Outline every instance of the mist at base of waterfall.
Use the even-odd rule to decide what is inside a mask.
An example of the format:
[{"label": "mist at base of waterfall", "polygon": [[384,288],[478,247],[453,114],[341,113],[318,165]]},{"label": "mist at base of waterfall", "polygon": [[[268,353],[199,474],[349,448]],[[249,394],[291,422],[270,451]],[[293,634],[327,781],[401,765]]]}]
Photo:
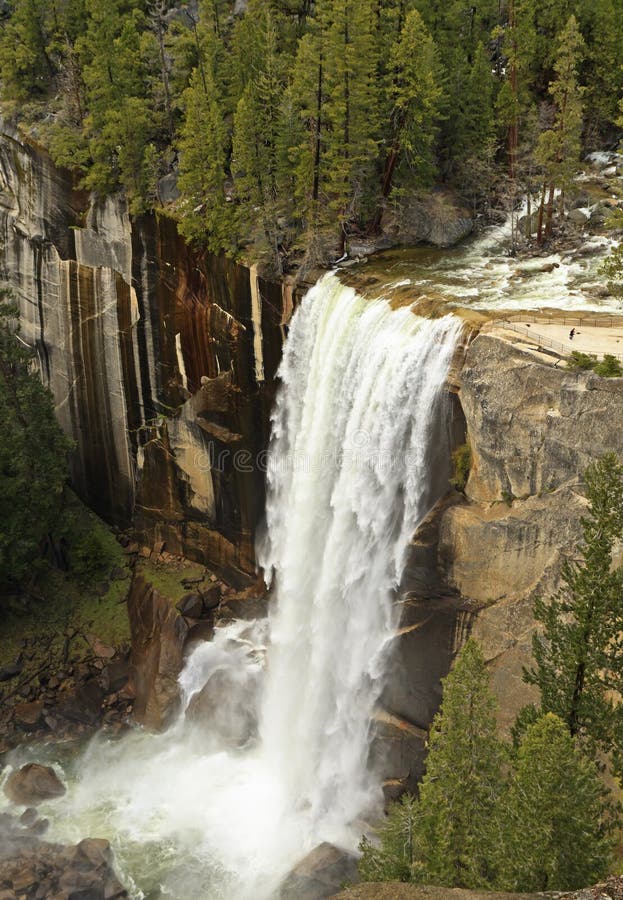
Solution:
[{"label": "mist at base of waterfall", "polygon": [[[413,532],[447,484],[449,449],[445,384],[462,325],[450,315],[433,321],[416,317],[409,308],[393,309],[384,300],[367,301],[329,274],[310,290],[293,316],[280,369],[281,383],[273,416],[267,480],[266,528],[257,556],[274,590],[268,619],[250,623],[236,621],[217,628],[213,641],[195,647],[180,677],[183,710],[172,729],[158,736],[138,730],[115,742],[98,737],[64,770],[68,794],[40,809],[51,821],[49,839],[74,842],[87,835],[111,839],[120,871],[135,897],[165,896],[180,900],[263,900],[274,897],[285,875],[304,856],[324,840],[355,851],[362,833],[382,808],[381,774],[368,767],[372,714],[382,690],[387,660],[397,621],[393,602]],[[22,749],[12,763],[27,761],[30,752]]]}]

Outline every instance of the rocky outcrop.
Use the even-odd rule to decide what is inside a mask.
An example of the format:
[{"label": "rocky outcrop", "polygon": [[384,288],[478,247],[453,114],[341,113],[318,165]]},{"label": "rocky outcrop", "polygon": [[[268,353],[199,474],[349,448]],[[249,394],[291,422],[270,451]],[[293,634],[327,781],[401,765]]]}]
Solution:
[{"label": "rocky outcrop", "polygon": [[440,247],[449,247],[458,243],[472,232],[474,223],[470,212],[459,205],[455,196],[449,192],[440,189],[432,193],[425,199],[409,198],[396,209],[388,205],[382,220],[382,241],[388,246],[399,244],[411,245],[424,242]]},{"label": "rocky outcrop", "polygon": [[549,896],[542,894],[524,894],[491,892],[487,891],[483,892],[430,886],[422,886],[392,882],[390,883],[368,883],[355,886],[335,895],[331,900],[537,900]]},{"label": "rocky outcrop", "polygon": [[329,843],[325,842],[315,848],[289,873],[280,890],[280,900],[324,900],[332,895],[345,883],[355,883],[358,879],[356,856]]},{"label": "rocky outcrop", "polygon": [[137,722],[152,730],[162,730],[172,721],[179,709],[179,688],[177,680],[183,664],[183,651],[188,632],[188,623],[175,607],[175,599],[155,587],[142,573],[138,572],[134,577],[128,601],[128,608],[133,636],[132,647],[132,684],[135,695],[134,717]]},{"label": "rocky outcrop", "polygon": [[155,214],[132,220],[122,196],[101,200],[75,189],[70,174],[56,169],[46,154],[5,125],[0,136],[0,278],[10,286],[20,306],[23,338],[36,349],[44,380],[52,389],[59,421],[75,443],[72,479],[83,500],[109,520],[127,525],[135,516],[142,543],[166,542],[170,550],[239,573],[253,570],[253,534],[263,506],[263,474],[257,462],[267,442],[273,378],[292,301],[288,291],[223,258],[194,254],[180,239],[170,218]]},{"label": "rocky outcrop", "polygon": [[472,466],[463,502],[443,511],[439,528],[438,560],[443,577],[467,602],[481,609],[473,622],[473,633],[483,647],[490,666],[493,685],[501,701],[500,723],[508,729],[518,709],[533,697],[522,679],[522,667],[529,662],[534,624],[531,611],[535,594],[549,594],[557,587],[563,558],[577,556],[581,535],[580,518],[585,507],[580,477],[589,464],[607,451],[620,452],[623,423],[623,379],[603,379],[591,373],[574,373],[543,361],[530,352],[516,347],[499,335],[482,333],[471,343],[461,375],[460,394],[472,455]]},{"label": "rocky outcrop", "polygon": [[552,900],[623,900],[623,879],[619,876],[611,876],[604,883],[575,891],[532,894],[503,893],[486,891],[474,891],[468,890],[394,883],[371,883],[358,885],[335,895],[333,900],[537,900],[537,898],[552,898]]},{"label": "rocky outcrop", "polygon": [[502,499],[504,491],[520,500],[553,492],[569,482],[578,483],[578,477],[592,461],[607,451],[620,448],[621,404],[623,397],[623,382],[619,379],[601,378],[591,373],[576,373],[538,361],[533,354],[515,347],[498,335],[482,333],[471,343],[462,372],[460,395],[472,447],[473,465],[466,492],[470,500],[488,503]]},{"label": "rocky outcrop", "polygon": [[358,885],[335,895],[333,900],[537,900],[537,898],[552,898],[552,900],[623,900],[623,878],[613,875],[604,883],[578,891],[531,894],[504,893],[458,889],[395,883],[371,883]]},{"label": "rocky outcrop", "polygon": [[22,828],[8,816],[2,815],[0,819],[0,899],[5,900],[34,900],[38,898],[55,898],[59,900],[86,900],[90,898],[101,900],[115,900],[129,896],[115,874],[111,848],[106,840],[88,838],[81,841],[75,846],[65,846],[41,841],[33,833],[33,828]]}]

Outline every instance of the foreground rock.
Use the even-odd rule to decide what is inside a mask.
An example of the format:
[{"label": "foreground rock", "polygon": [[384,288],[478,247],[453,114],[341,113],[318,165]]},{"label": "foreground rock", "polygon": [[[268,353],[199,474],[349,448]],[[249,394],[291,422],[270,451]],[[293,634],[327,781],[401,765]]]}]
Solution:
[{"label": "foreground rock", "polygon": [[530,894],[483,892],[395,883],[369,883],[356,886],[334,896],[333,900],[536,900],[536,898],[552,898],[556,900],[623,900],[623,878],[613,875],[604,883],[588,888],[570,892],[555,892]]},{"label": "foreground rock", "polygon": [[4,786],[4,791],[11,801],[18,805],[29,806],[37,805],[48,800],[56,798],[65,794],[66,789],[52,768],[33,763],[26,765],[10,774]]},{"label": "foreground rock", "polygon": [[356,886],[333,896],[333,900],[379,900],[533,900],[547,896],[542,894],[517,894],[467,891],[469,890],[443,888],[428,886],[420,886],[392,882],[390,883],[368,883]]},{"label": "foreground rock", "polygon": [[325,900],[346,884],[356,882],[358,878],[356,857],[332,844],[324,842],[311,851],[290,873],[281,888],[281,900]]},{"label": "foreground rock", "polygon": [[5,900],[54,898],[54,900],[114,900],[127,897],[127,892],[115,874],[112,863],[112,852],[107,841],[96,839],[86,839],[74,846],[65,846],[43,842],[32,836],[20,833],[15,824],[3,817],[0,823],[0,899]]}]

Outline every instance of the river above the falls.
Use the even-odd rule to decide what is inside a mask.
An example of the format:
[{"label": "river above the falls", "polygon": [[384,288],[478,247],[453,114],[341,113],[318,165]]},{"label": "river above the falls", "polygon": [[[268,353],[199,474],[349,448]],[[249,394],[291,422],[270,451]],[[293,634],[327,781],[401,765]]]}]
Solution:
[{"label": "river above the falls", "polygon": [[609,294],[599,267],[617,242],[607,235],[587,235],[564,249],[532,255],[515,255],[512,251],[512,226],[510,220],[503,225],[490,227],[452,248],[412,247],[385,251],[374,255],[366,263],[342,270],[344,277],[369,296],[385,296],[395,303],[414,303],[428,310],[443,307],[491,313],[527,311],[576,311],[623,314],[623,300]]}]

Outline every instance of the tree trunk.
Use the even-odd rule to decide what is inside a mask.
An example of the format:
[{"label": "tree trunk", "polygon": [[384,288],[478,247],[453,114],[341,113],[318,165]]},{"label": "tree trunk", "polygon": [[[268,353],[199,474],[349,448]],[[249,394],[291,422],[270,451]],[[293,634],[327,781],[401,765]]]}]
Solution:
[{"label": "tree trunk", "polygon": [[157,23],[157,32],[161,63],[162,77],[165,101],[165,106],[167,117],[170,139],[173,140],[174,134],[174,128],[171,99],[164,41],[163,25],[160,18]]},{"label": "tree trunk", "polygon": [[537,243],[540,247],[543,242],[543,224],[546,190],[547,186],[544,181],[542,189],[539,207],[537,234]]},{"label": "tree trunk", "polygon": [[545,235],[546,241],[550,239],[552,232],[553,224],[554,202],[555,188],[553,183],[550,185],[547,206],[547,214],[545,230]]},{"label": "tree trunk", "polygon": [[323,71],[323,59],[321,53],[318,69],[317,98],[317,107],[316,126],[315,143],[312,198],[314,202],[317,202],[319,197],[319,181],[321,154],[321,130]]},{"label": "tree trunk", "polygon": [[509,176],[512,181],[516,178],[518,139],[518,126],[517,115],[518,93],[517,53],[516,32],[516,26],[515,7],[514,0],[510,0],[509,11],[509,22],[512,38],[512,44],[509,81],[510,85],[513,106],[511,112],[511,121],[509,125],[508,136],[509,168]]},{"label": "tree trunk", "polygon": [[[393,178],[399,156],[399,148],[395,141],[386,158],[381,188],[381,195],[382,201],[386,200],[390,193],[392,188]],[[383,212],[384,208],[382,202],[378,205],[372,225],[372,232],[377,235],[380,231]]]}]

